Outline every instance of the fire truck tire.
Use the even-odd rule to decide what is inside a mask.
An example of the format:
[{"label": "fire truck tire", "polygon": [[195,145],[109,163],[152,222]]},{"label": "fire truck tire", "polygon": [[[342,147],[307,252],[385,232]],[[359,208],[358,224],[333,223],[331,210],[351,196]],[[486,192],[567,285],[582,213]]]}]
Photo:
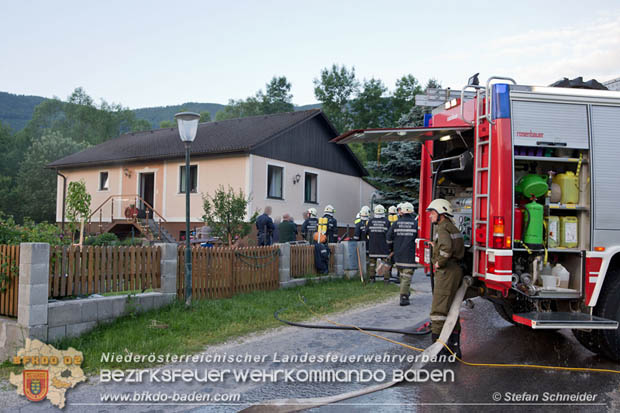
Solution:
[{"label": "fire truck tire", "polygon": [[519,323],[517,323],[511,318],[512,313],[506,306],[498,303],[493,302],[493,305],[496,311],[500,316],[503,319],[513,325],[517,325]]},{"label": "fire truck tire", "polygon": [[[620,269],[616,268],[607,272],[605,284],[595,310],[596,314],[602,317],[620,322]],[[620,361],[620,329],[614,330],[599,330],[601,341],[601,354],[615,361]]]},{"label": "fire truck tire", "polygon": [[573,329],[572,332],[577,341],[591,352],[598,354],[602,354],[601,345],[601,341],[602,341],[599,330],[593,330],[589,332],[581,330],[577,330]]}]

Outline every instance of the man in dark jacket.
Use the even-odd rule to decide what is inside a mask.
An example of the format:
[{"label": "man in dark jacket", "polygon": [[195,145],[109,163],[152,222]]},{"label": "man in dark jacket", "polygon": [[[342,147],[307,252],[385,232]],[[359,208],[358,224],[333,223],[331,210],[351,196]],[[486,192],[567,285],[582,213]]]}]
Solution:
[{"label": "man in dark jacket", "polygon": [[314,235],[317,232],[318,226],[317,212],[315,208],[309,208],[308,211],[308,217],[303,223],[301,229],[301,233],[302,237],[310,243],[315,244]]},{"label": "man in dark jacket", "polygon": [[[390,253],[390,249],[386,240],[386,235],[390,227],[390,222],[385,216],[385,208],[379,204],[374,207],[374,217],[368,221],[368,233],[369,269],[370,278],[372,281],[376,277],[377,261],[379,258],[386,262]],[[389,272],[384,275],[384,283],[389,283],[390,274]]]},{"label": "man in dark jacket", "polygon": [[408,202],[401,204],[401,217],[391,225],[386,237],[389,244],[394,254],[394,260],[400,274],[401,279],[400,286],[400,305],[405,306],[410,304],[409,300],[411,280],[415,266],[415,241],[417,237],[417,231],[418,225],[417,220],[413,215],[413,205]]},{"label": "man in dark jacket", "polygon": [[295,241],[297,236],[297,226],[293,221],[288,213],[283,215],[283,219],[281,223],[280,223],[278,227],[279,231],[279,243],[285,243]]},{"label": "man in dark jacket", "polygon": [[258,246],[268,246],[272,244],[272,235],[275,227],[272,220],[270,216],[272,210],[271,206],[266,206],[263,214],[258,217],[256,221],[256,225],[258,233]]}]

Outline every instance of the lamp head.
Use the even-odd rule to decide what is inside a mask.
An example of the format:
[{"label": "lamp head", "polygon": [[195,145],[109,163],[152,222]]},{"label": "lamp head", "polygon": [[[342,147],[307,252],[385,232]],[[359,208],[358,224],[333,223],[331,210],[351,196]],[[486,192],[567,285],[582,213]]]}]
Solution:
[{"label": "lamp head", "polygon": [[200,118],[199,114],[192,112],[182,112],[176,114],[174,116],[177,121],[179,132],[180,139],[184,142],[189,143],[193,142],[196,136],[198,123]]}]

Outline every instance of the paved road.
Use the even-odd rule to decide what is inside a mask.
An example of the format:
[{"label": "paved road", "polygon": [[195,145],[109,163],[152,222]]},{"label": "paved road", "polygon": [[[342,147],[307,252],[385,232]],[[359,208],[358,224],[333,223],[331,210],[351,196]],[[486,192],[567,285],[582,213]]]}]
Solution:
[{"label": "paved road", "polygon": [[[498,409],[491,397],[497,391],[504,400],[509,392],[521,397],[539,397],[538,403],[543,403],[544,393],[590,393],[595,403],[570,408],[589,411],[620,410],[619,376],[605,374],[469,367],[460,364],[444,363],[427,366],[429,370],[436,368],[453,370],[454,383],[408,383],[334,405],[313,409],[320,412],[361,411],[415,411],[476,409]],[[301,398],[333,395],[361,388],[366,385],[355,381],[348,383],[285,383],[282,379],[275,383],[239,383],[230,378],[223,383],[136,383],[104,384],[92,377],[87,384],[80,385],[68,393],[66,412],[134,412],[167,411],[225,412],[236,411],[250,404],[276,398]],[[317,363],[285,362],[280,359],[287,355],[357,355],[406,356],[412,354],[412,350],[356,332],[302,329],[293,327],[285,327],[251,336],[223,345],[208,348],[204,355],[243,355],[248,354],[266,356],[263,363],[230,363],[176,364],[165,368],[207,369],[211,370],[256,368],[266,370],[289,369],[384,370],[389,378],[394,370],[406,369],[409,363],[404,361],[350,363],[343,361]],[[568,332],[539,332],[511,326],[497,316],[492,306],[484,300],[477,299],[473,311],[464,307],[462,313],[464,358],[469,361],[499,363],[509,362],[535,364],[579,366],[619,369],[617,365],[593,355],[578,344]],[[416,272],[413,285],[412,306],[399,308],[396,297],[385,302],[333,316],[339,322],[361,325],[376,325],[394,328],[407,328],[426,318],[431,299],[428,280]],[[215,405],[183,405],[147,403],[124,405],[101,404],[100,398],[103,393],[142,393],[146,391],[153,393],[241,393],[241,403],[222,403]],[[33,405],[7,389],[0,392],[0,404],[3,412],[29,412],[46,411],[53,408],[48,401]],[[419,337],[385,334],[391,338],[419,347],[426,347],[430,342],[430,336]],[[502,400],[501,410],[528,410],[537,406],[512,405]],[[544,403],[545,410],[566,410],[568,407]]]}]

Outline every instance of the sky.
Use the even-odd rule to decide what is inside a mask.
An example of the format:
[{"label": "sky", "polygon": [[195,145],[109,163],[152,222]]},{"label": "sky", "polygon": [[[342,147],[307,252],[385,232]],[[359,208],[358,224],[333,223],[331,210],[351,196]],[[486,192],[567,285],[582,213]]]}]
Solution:
[{"label": "sky", "polygon": [[563,77],[605,80],[620,77],[620,1],[615,0],[459,1],[322,0],[306,1],[143,1],[139,0],[73,1],[0,1],[0,91],[66,99],[76,87],[82,86],[97,102],[101,99],[131,108],[172,105],[191,101],[225,103],[230,99],[243,99],[262,89],[273,76],[286,76],[292,85],[293,103],[298,105],[315,103],[313,80],[320,76],[321,69],[336,64],[354,67],[358,80],[378,78],[392,91],[398,78],[411,73],[422,82],[434,77],[445,87],[460,89],[473,73],[480,72],[482,82],[491,75],[511,76],[520,84],[547,85]]}]

